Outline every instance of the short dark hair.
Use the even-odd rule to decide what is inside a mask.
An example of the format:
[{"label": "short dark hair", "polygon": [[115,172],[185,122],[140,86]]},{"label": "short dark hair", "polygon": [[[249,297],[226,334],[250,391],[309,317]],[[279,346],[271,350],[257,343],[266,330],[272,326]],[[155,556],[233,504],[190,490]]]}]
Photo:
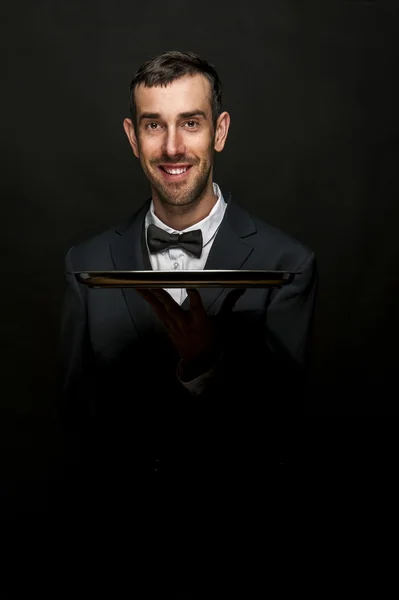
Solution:
[{"label": "short dark hair", "polygon": [[142,64],[136,72],[133,77],[130,84],[130,97],[129,108],[132,121],[136,126],[137,111],[134,96],[134,91],[137,86],[141,84],[147,87],[152,87],[157,86],[166,87],[169,83],[186,75],[194,75],[199,73],[208,79],[211,85],[212,95],[211,103],[212,107],[212,117],[214,129],[215,129],[217,119],[221,113],[222,109],[222,85],[214,66],[193,52],[189,51],[185,52],[177,51],[168,51],[156,56]]}]

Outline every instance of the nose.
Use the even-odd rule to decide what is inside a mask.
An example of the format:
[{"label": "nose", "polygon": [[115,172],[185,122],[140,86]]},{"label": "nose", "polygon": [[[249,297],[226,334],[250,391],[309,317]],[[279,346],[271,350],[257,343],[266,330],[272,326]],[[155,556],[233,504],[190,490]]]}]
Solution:
[{"label": "nose", "polygon": [[163,154],[170,156],[175,156],[180,155],[185,153],[185,147],[182,133],[180,132],[178,128],[170,128],[167,132],[164,139],[163,150]]}]

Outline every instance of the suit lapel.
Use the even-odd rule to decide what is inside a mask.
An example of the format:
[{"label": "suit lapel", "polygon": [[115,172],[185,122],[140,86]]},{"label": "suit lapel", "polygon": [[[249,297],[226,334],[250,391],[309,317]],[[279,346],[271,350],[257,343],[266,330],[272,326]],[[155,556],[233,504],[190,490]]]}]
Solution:
[{"label": "suit lapel", "polygon": [[[208,270],[238,270],[242,268],[254,248],[242,239],[256,232],[256,229],[248,213],[231,200],[231,194],[228,195],[227,202],[227,206],[224,217],[217,233],[204,268]],[[223,299],[232,290],[228,288],[198,288],[206,312],[212,311],[212,307],[218,299]],[[181,306],[188,311],[189,305],[189,300],[187,297]]]},{"label": "suit lapel", "polygon": [[[225,214],[214,241],[204,268],[210,270],[237,270],[242,268],[254,248],[244,239],[257,231],[248,211],[233,202],[229,193]],[[118,237],[111,245],[111,253],[114,265],[116,270],[152,270],[144,238],[144,222],[151,200],[149,199],[137,212],[127,225],[117,230]],[[142,335],[148,333],[148,328],[153,328],[155,324],[153,310],[149,304],[132,288],[123,288],[122,290],[132,319],[138,332]],[[221,297],[226,296],[230,289],[220,288],[198,288],[205,310],[210,311],[217,300]],[[185,310],[189,310],[189,300],[187,297],[181,306]]]},{"label": "suit lapel", "polygon": [[[147,253],[143,251],[143,245],[144,224],[145,216],[150,207],[150,198],[137,212],[126,226],[119,228],[116,232],[118,235],[117,239],[111,244],[111,255],[116,270],[152,270],[151,264],[148,257]],[[122,292],[129,310],[131,318],[139,334],[144,335],[148,334],[148,329],[153,327],[154,323],[152,307],[138,294],[134,288],[122,288]]]}]

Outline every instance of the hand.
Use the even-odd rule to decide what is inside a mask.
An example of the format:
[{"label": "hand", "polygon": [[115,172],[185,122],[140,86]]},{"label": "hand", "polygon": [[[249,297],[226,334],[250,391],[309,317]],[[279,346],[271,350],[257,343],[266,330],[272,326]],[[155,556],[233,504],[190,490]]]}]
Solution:
[{"label": "hand", "polygon": [[221,350],[223,342],[223,328],[225,321],[238,299],[247,289],[234,288],[226,297],[218,314],[213,318],[206,313],[198,290],[190,288],[187,289],[190,305],[189,311],[183,310],[179,304],[163,289],[141,289],[135,289],[154,309],[157,315],[163,323],[170,338],[177,350],[184,363],[188,365],[201,361],[211,361]]}]

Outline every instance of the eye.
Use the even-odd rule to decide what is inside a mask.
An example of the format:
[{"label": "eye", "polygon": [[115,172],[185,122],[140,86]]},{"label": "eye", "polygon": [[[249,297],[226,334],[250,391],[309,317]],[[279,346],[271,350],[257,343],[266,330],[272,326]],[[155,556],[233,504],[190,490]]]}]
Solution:
[{"label": "eye", "polygon": [[153,125],[157,126],[158,124],[159,123],[152,122],[151,123],[147,123],[146,125],[146,129],[150,129],[154,130],[156,128],[150,127]]},{"label": "eye", "polygon": [[186,124],[191,124],[192,126],[188,128],[194,128],[197,124],[198,126],[198,122],[191,120],[189,121],[187,121]]}]

